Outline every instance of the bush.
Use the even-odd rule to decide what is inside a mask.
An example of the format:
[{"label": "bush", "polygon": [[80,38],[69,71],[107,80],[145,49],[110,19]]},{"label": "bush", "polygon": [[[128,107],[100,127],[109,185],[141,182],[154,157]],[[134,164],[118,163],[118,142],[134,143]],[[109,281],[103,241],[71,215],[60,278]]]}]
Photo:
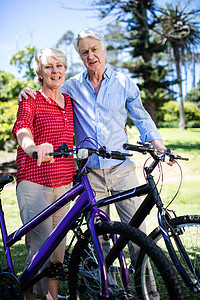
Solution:
[{"label": "bush", "polygon": [[[160,109],[157,115],[158,117],[158,127],[178,128],[179,118],[179,105],[177,102],[173,101],[168,101],[170,102],[165,103]],[[185,120],[188,128],[200,128],[200,111],[193,102],[184,102],[184,103]]]},{"label": "bush", "polygon": [[190,102],[194,102],[198,109],[200,109],[200,87],[199,87],[195,89],[193,89],[189,92],[187,93],[185,97],[185,101]]},{"label": "bush", "polygon": [[18,108],[17,100],[12,100],[4,102],[0,102],[0,134],[1,138],[0,143],[0,150],[4,150],[11,151],[16,148],[17,144],[16,141],[13,136],[12,133],[13,126],[16,119],[16,115]]},{"label": "bush", "polygon": [[5,101],[12,100],[18,97],[19,93],[20,92],[22,88],[26,87],[26,86],[31,88],[35,90],[37,90],[41,87],[34,82],[34,80],[18,80],[10,73],[6,73],[2,71],[0,71],[0,101]]}]

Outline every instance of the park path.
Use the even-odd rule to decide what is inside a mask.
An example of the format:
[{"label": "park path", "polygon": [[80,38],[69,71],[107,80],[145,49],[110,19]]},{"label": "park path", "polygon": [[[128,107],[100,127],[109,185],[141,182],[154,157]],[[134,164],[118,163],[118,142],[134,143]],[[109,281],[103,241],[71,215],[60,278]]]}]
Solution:
[{"label": "park path", "polygon": [[16,152],[11,152],[1,151],[0,154],[0,175],[1,177],[5,175],[9,175],[16,176],[16,169],[17,171],[16,162]]}]

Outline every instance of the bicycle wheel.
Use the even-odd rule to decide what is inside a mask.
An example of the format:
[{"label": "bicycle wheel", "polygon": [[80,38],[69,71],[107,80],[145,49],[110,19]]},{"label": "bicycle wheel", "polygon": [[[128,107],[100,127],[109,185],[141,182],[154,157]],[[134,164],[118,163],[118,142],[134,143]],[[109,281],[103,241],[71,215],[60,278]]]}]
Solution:
[{"label": "bicycle wheel", "polygon": [[[152,270],[160,274],[158,283],[156,276],[154,283],[152,280],[152,290],[148,290],[144,296],[144,288],[142,294],[138,294],[139,290],[134,283],[134,268],[129,267],[131,263],[127,244],[123,250],[128,268],[130,283],[130,288],[124,287],[123,285],[121,269],[117,258],[107,270],[109,285],[109,299],[133,299],[137,297],[137,299],[157,299],[150,296],[155,296],[155,291],[160,298],[161,299],[184,299],[179,281],[172,266],[161,250],[156,245],[153,241],[138,229],[129,226],[119,222],[108,222],[102,222],[95,225],[98,236],[102,238],[102,240],[109,240],[112,247],[112,242],[111,235],[114,234],[125,237],[129,241],[133,242],[144,249],[145,253],[147,253],[149,257]],[[101,285],[97,260],[93,245],[88,231],[86,231],[76,244],[73,250],[69,266],[69,282],[68,282],[70,298],[71,300],[80,299],[103,299],[101,295]]]},{"label": "bicycle wheel", "polygon": [[[69,231],[67,234],[66,239],[66,243],[65,254],[63,264],[63,274],[62,278],[59,278],[58,285],[58,299],[66,299],[66,298],[68,295],[68,270],[71,254],[74,247],[78,240],[78,238],[82,233],[82,229],[78,227],[73,228],[75,229]],[[86,224],[82,224],[83,229],[88,227],[84,225]]]},{"label": "bicycle wheel", "polygon": [[76,223],[73,228],[73,229],[68,232],[66,238],[66,243],[65,254],[63,263],[63,267],[65,278],[58,278],[60,279],[58,282],[58,299],[65,299],[69,296],[68,289],[68,271],[69,263],[72,251],[79,238],[82,234],[87,228],[87,224],[84,220],[84,216],[82,215],[76,222]]},{"label": "bicycle wheel", "polygon": [[[183,287],[186,299],[195,300],[200,299],[200,216],[196,215],[187,215],[183,216],[177,217],[171,220],[170,223],[173,227],[176,233],[180,238],[185,250],[189,256],[192,264],[192,268],[189,267],[180,252],[174,240],[173,235],[170,234],[170,239],[182,266],[186,272],[194,286],[189,287],[183,280],[179,274],[179,278]],[[155,228],[149,236],[157,243],[157,245],[161,248],[165,254],[169,257],[169,253],[167,251],[164,240],[162,236],[160,228]],[[138,261],[145,266],[147,258],[141,252],[138,257]],[[140,277],[141,275],[141,279],[143,275],[141,272]]]}]

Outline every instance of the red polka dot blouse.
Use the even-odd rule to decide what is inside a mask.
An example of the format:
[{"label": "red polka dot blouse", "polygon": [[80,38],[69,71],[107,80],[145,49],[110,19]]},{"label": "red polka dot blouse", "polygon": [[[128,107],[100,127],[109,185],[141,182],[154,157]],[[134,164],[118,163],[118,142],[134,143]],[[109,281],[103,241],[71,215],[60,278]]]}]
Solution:
[{"label": "red polka dot blouse", "polygon": [[[27,100],[20,102],[16,121],[13,128],[13,134],[15,138],[18,130],[22,128],[29,128],[31,131],[36,145],[47,142],[53,145],[55,150],[63,143],[67,143],[69,148],[73,148],[73,111],[71,99],[68,95],[64,94],[65,103],[65,107],[63,110],[52,98],[45,98],[39,91],[37,93],[36,99],[33,99],[29,96]],[[47,162],[43,162],[39,168],[37,165],[37,160],[29,157],[19,145],[17,152],[17,185],[21,180],[26,180],[50,187],[58,187],[69,184],[73,179],[75,172],[74,160],[73,156],[69,156],[66,158],[55,158],[55,162],[51,164]]]}]

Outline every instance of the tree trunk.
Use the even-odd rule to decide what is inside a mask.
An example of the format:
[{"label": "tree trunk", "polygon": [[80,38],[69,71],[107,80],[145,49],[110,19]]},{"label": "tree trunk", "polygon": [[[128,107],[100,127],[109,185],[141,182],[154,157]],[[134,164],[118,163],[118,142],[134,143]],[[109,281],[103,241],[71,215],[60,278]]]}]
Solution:
[{"label": "tree trunk", "polygon": [[150,101],[146,100],[144,104],[144,107],[150,115],[155,124],[157,125],[157,119],[156,112],[155,103],[152,101]]},{"label": "tree trunk", "polygon": [[195,86],[195,80],[196,82],[195,74],[195,70],[196,72],[195,67],[195,54],[193,50],[192,55],[192,87],[194,90]]},{"label": "tree trunk", "polygon": [[174,56],[175,60],[176,68],[178,82],[179,92],[179,129],[184,130],[186,128],[185,117],[183,103],[182,83],[181,71],[180,66],[181,66],[181,62],[180,51],[178,46],[173,45],[172,47],[173,47]]}]

